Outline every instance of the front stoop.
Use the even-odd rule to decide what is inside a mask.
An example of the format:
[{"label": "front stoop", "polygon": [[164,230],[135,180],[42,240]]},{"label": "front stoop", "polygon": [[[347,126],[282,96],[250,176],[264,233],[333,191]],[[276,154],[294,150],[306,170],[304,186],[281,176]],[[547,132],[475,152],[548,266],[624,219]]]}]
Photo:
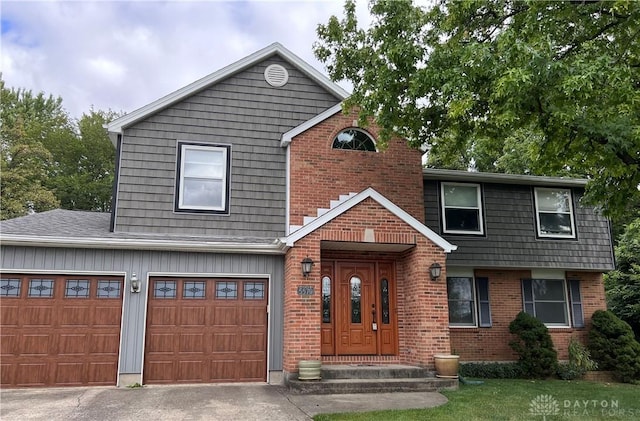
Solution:
[{"label": "front stoop", "polygon": [[415,392],[428,392],[446,390],[454,390],[458,388],[458,379],[444,379],[435,377],[434,373],[424,368],[404,365],[378,365],[374,366],[354,365],[322,365],[322,381],[303,381],[295,379],[290,379],[285,382],[291,393],[300,394],[341,394],[364,393]]}]

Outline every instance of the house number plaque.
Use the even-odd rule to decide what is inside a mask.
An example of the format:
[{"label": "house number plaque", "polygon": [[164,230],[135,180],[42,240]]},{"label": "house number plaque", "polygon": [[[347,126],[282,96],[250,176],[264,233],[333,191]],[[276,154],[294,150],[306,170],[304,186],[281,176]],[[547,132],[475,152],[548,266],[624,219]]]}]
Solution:
[{"label": "house number plaque", "polygon": [[308,286],[302,285],[304,286],[298,286],[297,290],[297,294],[300,295],[314,295],[315,291],[313,286]]}]

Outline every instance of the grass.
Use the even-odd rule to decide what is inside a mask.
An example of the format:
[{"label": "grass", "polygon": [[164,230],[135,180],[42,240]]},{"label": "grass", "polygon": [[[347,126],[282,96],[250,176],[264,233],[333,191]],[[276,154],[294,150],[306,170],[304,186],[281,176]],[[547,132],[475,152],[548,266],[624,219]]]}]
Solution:
[{"label": "grass", "polygon": [[[415,410],[395,410],[360,413],[330,414],[321,414],[314,417],[314,421],[403,421],[426,420],[451,421],[468,420],[601,420],[640,419],[640,386],[627,384],[552,380],[486,380],[483,385],[460,385],[459,390],[442,392],[450,400],[447,404],[434,408]],[[541,395],[548,395],[552,400],[546,410],[540,405]],[[555,399],[559,412],[553,413]]]}]

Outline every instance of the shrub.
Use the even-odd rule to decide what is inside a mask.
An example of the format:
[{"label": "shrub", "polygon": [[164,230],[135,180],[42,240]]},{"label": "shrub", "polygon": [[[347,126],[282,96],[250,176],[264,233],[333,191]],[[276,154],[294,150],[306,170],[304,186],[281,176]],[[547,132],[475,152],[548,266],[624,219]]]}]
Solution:
[{"label": "shrub", "polygon": [[485,363],[463,363],[460,365],[459,374],[465,377],[492,379],[508,379],[523,378],[523,373],[519,363],[513,363],[487,362]]},{"label": "shrub", "polygon": [[571,338],[568,348],[569,360],[567,363],[562,363],[558,365],[557,376],[564,380],[571,380],[581,378],[588,371],[595,370],[597,367],[597,363],[592,360],[588,349],[581,343],[573,338]]},{"label": "shrub", "polygon": [[553,343],[546,326],[540,321],[534,317],[524,312],[520,312],[513,321],[509,324],[509,331],[518,337],[509,343],[512,349],[519,354],[519,364],[525,377],[532,378],[546,378],[556,372],[557,364],[557,353],[554,348]]},{"label": "shrub", "polygon": [[602,370],[611,370],[620,381],[629,382],[640,379],[640,344],[635,340],[633,332],[629,324],[620,319],[610,311],[598,310],[592,315],[592,327],[589,333],[589,348],[593,358]]},{"label": "shrub", "polygon": [[581,378],[585,374],[570,363],[559,363],[557,369],[556,373],[559,378],[563,380],[573,380]]}]

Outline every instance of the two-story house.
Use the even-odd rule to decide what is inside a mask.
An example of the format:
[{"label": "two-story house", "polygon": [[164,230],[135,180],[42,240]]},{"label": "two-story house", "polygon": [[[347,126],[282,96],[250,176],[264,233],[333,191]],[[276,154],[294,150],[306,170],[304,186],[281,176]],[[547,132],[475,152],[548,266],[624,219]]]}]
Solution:
[{"label": "two-story house", "polygon": [[570,336],[584,337],[593,310],[605,308],[602,273],[614,268],[608,221],[580,202],[585,180],[473,173],[422,169],[420,152],[409,148],[402,139],[392,139],[384,152],[376,149],[377,126],[359,127],[354,116],[340,112],[346,92],[282,46],[276,43],[108,124],[107,129],[118,151],[112,213],[56,210],[1,222],[2,386],[105,385],[144,383],[280,382],[296,375],[299,360],[322,360],[324,364],[404,364],[434,368],[434,354],[456,352],[466,361],[502,361],[516,359],[508,346],[508,324],[522,309],[547,322],[562,359]]}]

